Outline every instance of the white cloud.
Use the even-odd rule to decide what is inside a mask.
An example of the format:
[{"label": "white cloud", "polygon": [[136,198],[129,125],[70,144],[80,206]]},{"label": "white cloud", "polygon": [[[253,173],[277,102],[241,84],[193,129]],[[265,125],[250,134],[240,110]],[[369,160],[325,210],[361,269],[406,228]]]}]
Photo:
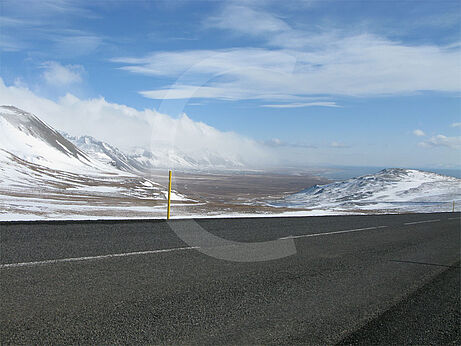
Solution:
[{"label": "white cloud", "polygon": [[73,58],[84,55],[89,54],[93,52],[100,47],[103,42],[103,37],[89,33],[76,30],[62,30],[61,32],[50,36],[50,41],[54,42],[54,50],[61,56],[73,57]]},{"label": "white cloud", "polygon": [[424,133],[425,132],[419,129],[415,129],[413,132],[414,135],[417,136],[421,137],[427,135]]},{"label": "white cloud", "polygon": [[[116,58],[111,61],[122,64],[120,68],[133,73],[157,76],[166,76],[177,80],[174,85],[154,90],[145,90],[141,93],[147,97],[162,99],[167,93],[169,98],[212,98],[237,100],[242,99],[255,99],[270,100],[274,98],[285,101],[304,100],[320,94],[329,95],[368,96],[412,93],[423,91],[458,92],[461,88],[457,72],[461,69],[460,55],[461,51],[460,47],[441,47],[433,45],[407,45],[376,36],[366,34],[345,37],[332,35],[325,44],[324,37],[318,37],[318,42],[308,47],[271,49],[263,48],[243,48],[212,50],[194,50],[171,52],[155,52],[140,58],[132,57]],[[208,88],[190,95],[190,90],[202,86]]]},{"label": "white cloud", "polygon": [[333,148],[348,148],[351,147],[343,143],[334,141],[330,143],[330,147]]},{"label": "white cloud", "polygon": [[461,122],[455,122],[457,123],[453,123],[452,122],[451,127],[461,127]]},{"label": "white cloud", "polygon": [[9,52],[13,52],[18,51],[24,48],[23,44],[19,41],[14,39],[13,37],[9,37],[5,35],[1,35],[0,38],[0,47],[1,51]]},{"label": "white cloud", "polygon": [[[389,147],[387,151],[363,151],[363,146],[355,146],[349,150],[334,150],[325,146],[310,150],[316,146],[301,142],[285,142],[279,139],[262,143],[234,133],[221,131],[202,123],[194,121],[185,115],[177,119],[150,109],[138,110],[124,105],[108,102],[103,98],[81,99],[69,94],[55,101],[36,95],[22,83],[6,86],[0,77],[0,104],[9,104],[34,113],[55,128],[76,135],[90,135],[112,144],[127,152],[133,147],[141,147],[149,149],[153,152],[166,150],[180,151],[201,162],[204,156],[213,157],[220,157],[230,160],[242,162],[251,167],[301,167],[332,164],[341,165],[386,165],[390,166],[407,165],[421,166],[429,158],[436,163],[459,164],[459,156],[457,151],[446,151],[443,158],[437,151],[425,153],[423,159],[409,148],[401,148]],[[429,142],[426,146],[461,144],[461,139],[440,137]],[[339,141],[331,145],[337,148],[346,146]]]},{"label": "white cloud", "polygon": [[278,138],[274,138],[263,142],[264,145],[275,148],[278,147],[284,147],[299,148],[316,149],[317,147],[311,144],[303,143],[295,143],[287,142],[283,141]]},{"label": "white cloud", "polygon": [[121,69],[136,73],[166,76],[182,74],[190,69],[194,74],[214,74],[218,75],[225,73],[232,72],[238,74],[244,74],[248,71],[257,70],[272,70],[277,73],[288,73],[292,72],[297,59],[291,54],[281,51],[270,51],[263,48],[234,48],[232,49],[210,50],[197,50],[166,52],[158,51],[141,58],[127,57],[121,57],[112,59],[112,61],[125,64]]},{"label": "white cloud", "polygon": [[309,107],[313,106],[330,107],[341,107],[335,103],[337,102],[325,101],[319,101],[317,102],[298,103],[280,104],[273,104],[261,105],[261,107],[272,108],[294,108]]},{"label": "white cloud", "polygon": [[246,97],[245,91],[235,89],[233,90],[220,87],[216,87],[185,85],[176,85],[174,89],[163,89],[143,91],[138,92],[145,97],[153,99],[159,99],[163,100],[170,99],[182,99],[205,98],[213,98],[227,100],[238,100]]},{"label": "white cloud", "polygon": [[270,14],[263,11],[258,11],[246,6],[235,4],[231,4],[224,7],[221,13],[214,17],[209,18],[205,23],[205,25],[222,29],[229,29],[240,34],[261,35],[276,33],[290,29],[288,25],[282,20],[273,15]]},{"label": "white cloud", "polygon": [[8,13],[16,17],[22,18],[49,19],[50,17],[67,15],[72,16],[79,16],[92,17],[94,16],[90,10],[84,8],[85,2],[72,0],[42,0],[38,1],[34,0],[21,0],[19,1],[3,1],[2,6],[5,13]]},{"label": "white cloud", "polygon": [[461,136],[459,136],[449,137],[444,135],[438,134],[440,135],[434,136],[432,137],[427,140],[420,143],[419,144],[420,146],[425,147],[446,147],[454,149],[461,149]]},{"label": "white cloud", "polygon": [[72,84],[80,83],[82,80],[82,75],[85,71],[82,65],[68,65],[64,66],[57,62],[53,61],[49,61],[42,64],[41,67],[45,70],[42,75],[47,84],[55,86],[64,86]]},{"label": "white cloud", "polygon": [[177,80],[174,85],[153,90],[142,90],[142,95],[155,99],[208,98],[234,100],[249,99],[293,101],[306,104],[307,99],[320,95],[337,95],[368,96],[413,93],[421,91],[459,92],[461,88],[458,72],[461,68],[460,45],[439,46],[432,44],[407,44],[369,33],[348,33],[344,31],[305,31],[293,28],[288,22],[261,8],[254,9],[254,3],[231,3],[223,6],[222,11],[205,22],[206,27],[229,31],[234,34],[254,37],[262,41],[267,48],[244,47],[231,49],[207,50],[192,50],[169,52],[155,52],[143,57],[118,57],[111,61],[121,64],[120,68],[133,73],[157,76],[166,76]]},{"label": "white cloud", "polygon": [[2,16],[0,16],[0,25],[2,29],[2,34],[0,38],[0,48],[5,51],[31,50],[35,47],[43,54],[54,57],[59,56],[75,57],[91,53],[103,43],[104,37],[95,34],[88,31],[73,29],[71,23],[78,17],[84,17],[85,20],[98,18],[87,6],[86,2],[71,0],[23,0],[19,1],[2,1]]},{"label": "white cloud", "polygon": [[184,114],[178,119],[160,113],[152,109],[138,110],[124,105],[107,102],[103,97],[83,100],[69,94],[61,98],[57,102],[38,96],[24,86],[6,86],[0,77],[0,104],[13,105],[35,114],[55,128],[76,135],[89,135],[115,145],[121,149],[128,151],[135,147],[142,147],[153,151],[160,150],[178,150],[199,161],[205,156],[212,157],[219,157],[253,166],[262,166],[276,159],[270,155],[267,147],[253,140],[231,132],[223,132],[201,122],[194,121]]}]

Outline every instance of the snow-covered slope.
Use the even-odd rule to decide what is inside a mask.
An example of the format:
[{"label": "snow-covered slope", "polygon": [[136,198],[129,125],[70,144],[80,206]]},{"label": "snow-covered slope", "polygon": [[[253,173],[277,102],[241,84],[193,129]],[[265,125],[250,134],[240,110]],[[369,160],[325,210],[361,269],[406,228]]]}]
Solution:
[{"label": "snow-covered slope", "polygon": [[4,150],[0,149],[0,197],[3,195],[13,195],[20,196],[24,195],[33,196],[37,198],[49,198],[52,196],[60,195],[61,200],[78,198],[83,196],[116,197],[122,196],[145,199],[157,199],[164,200],[166,196],[166,188],[148,179],[131,175],[113,174],[95,174],[87,175],[61,170],[53,169],[26,161],[15,155]]},{"label": "snow-covered slope", "polygon": [[8,152],[28,162],[54,169],[60,169],[73,172],[78,172],[93,173],[101,171],[106,171],[115,172],[112,168],[92,159],[86,154],[66,139],[55,130],[35,116],[29,113],[12,106],[0,106],[0,149]]},{"label": "snow-covered slope", "polygon": [[393,168],[383,170],[375,174],[362,176],[344,181],[332,183],[327,185],[316,185],[300,192],[286,197],[282,200],[270,202],[271,205],[314,209],[335,210],[391,210],[423,212],[428,211],[450,211],[452,201],[460,201],[455,204],[459,207],[461,203],[461,179],[418,170]]},{"label": "snow-covered slope", "polygon": [[85,136],[75,137],[63,132],[61,133],[67,140],[86,153],[89,157],[117,168],[124,171],[131,172],[136,171],[136,168],[130,164],[130,157],[115,147],[105,142],[96,139],[90,136]]},{"label": "snow-covered slope", "polygon": [[[122,166],[124,155],[105,143],[91,143],[90,139],[83,139],[90,149],[99,146],[107,151],[100,151],[98,155],[89,155],[69,141],[51,127],[35,116],[12,106],[0,106],[0,219],[9,220],[32,216],[42,218],[72,218],[77,215],[84,217],[107,214],[109,208],[112,216],[131,215],[151,215],[156,212],[163,214],[167,192],[165,187],[144,176],[132,174],[132,167]],[[172,200],[184,202],[191,201],[183,195],[173,192]],[[109,160],[121,157],[114,166]],[[126,171],[119,170],[124,167]]]}]

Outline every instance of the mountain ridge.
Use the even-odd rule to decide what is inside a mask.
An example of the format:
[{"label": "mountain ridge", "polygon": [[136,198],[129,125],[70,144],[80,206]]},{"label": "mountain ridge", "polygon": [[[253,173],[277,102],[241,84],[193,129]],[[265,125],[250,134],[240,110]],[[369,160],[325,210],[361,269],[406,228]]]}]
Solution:
[{"label": "mountain ridge", "polygon": [[13,106],[0,106],[0,148],[14,155],[32,163],[44,166],[53,169],[61,169],[76,172],[85,172],[89,173],[103,171],[114,172],[110,167],[103,165],[98,161],[93,160],[83,151],[65,138],[56,130],[31,113],[22,110]]}]

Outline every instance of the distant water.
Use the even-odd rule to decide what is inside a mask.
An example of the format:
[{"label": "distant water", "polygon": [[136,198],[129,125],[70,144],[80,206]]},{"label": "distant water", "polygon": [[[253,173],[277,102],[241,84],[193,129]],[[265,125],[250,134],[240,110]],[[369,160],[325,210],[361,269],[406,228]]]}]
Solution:
[{"label": "distant water", "polygon": [[426,169],[427,171],[431,171],[436,173],[445,175],[450,176],[456,177],[457,178],[461,178],[461,169]]},{"label": "distant water", "polygon": [[325,171],[320,174],[325,177],[332,180],[344,180],[356,177],[370,174],[374,174],[386,168],[400,168],[419,169],[425,171],[441,174],[458,178],[461,178],[461,169],[435,169],[431,168],[411,167],[379,167],[365,166],[361,167],[349,166],[333,166],[335,167],[330,167]]}]

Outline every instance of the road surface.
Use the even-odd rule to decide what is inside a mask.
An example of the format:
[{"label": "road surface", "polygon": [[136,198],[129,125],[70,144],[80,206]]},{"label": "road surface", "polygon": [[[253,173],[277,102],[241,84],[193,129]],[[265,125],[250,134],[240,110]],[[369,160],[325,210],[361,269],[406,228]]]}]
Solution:
[{"label": "road surface", "polygon": [[[236,262],[214,258],[183,242],[164,221],[41,222],[0,223],[0,279],[1,287],[0,344],[49,343],[68,344],[133,343],[216,344],[390,344],[460,343],[460,283],[460,214],[456,213],[282,218],[203,219],[196,222],[210,233],[234,242],[286,241],[295,243],[296,253],[282,259],[254,262]],[[171,221],[185,227],[194,221]],[[233,252],[231,246],[221,250]]]}]

